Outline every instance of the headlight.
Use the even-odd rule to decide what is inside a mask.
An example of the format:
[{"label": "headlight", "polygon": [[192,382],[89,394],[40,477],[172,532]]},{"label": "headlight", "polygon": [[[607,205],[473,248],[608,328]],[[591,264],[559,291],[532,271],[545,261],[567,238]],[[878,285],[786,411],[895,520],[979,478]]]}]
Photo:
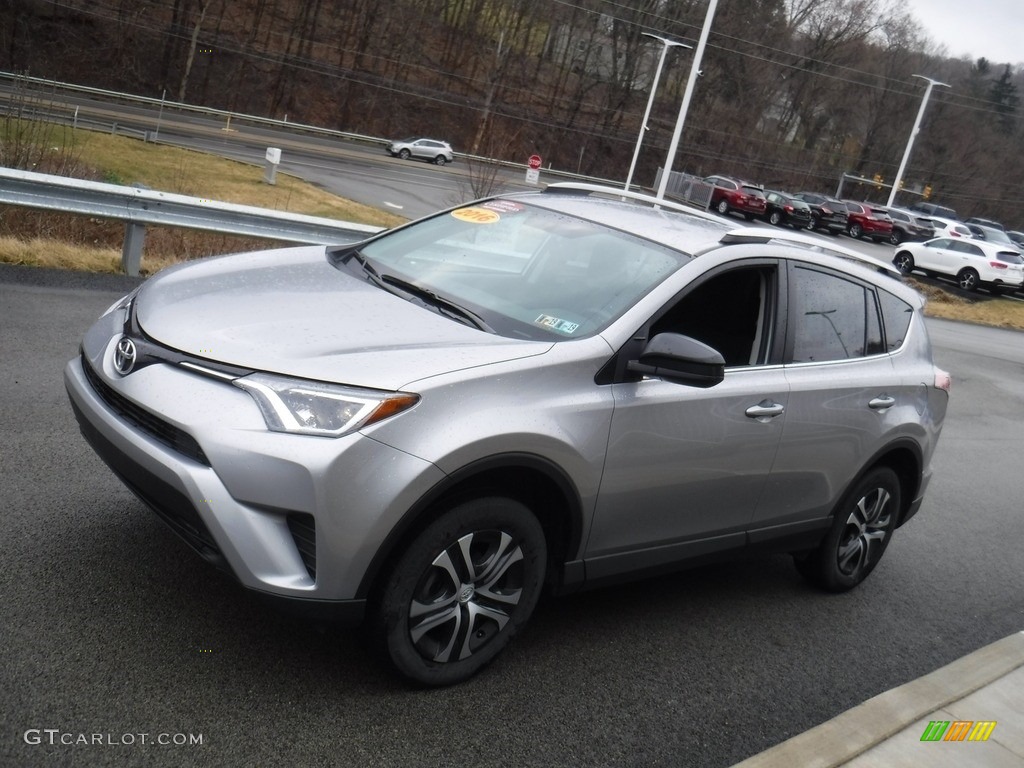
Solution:
[{"label": "headlight", "polygon": [[330,437],[338,437],[406,410],[419,402],[418,394],[381,392],[258,373],[232,380],[234,384],[248,392],[258,404],[269,429],[274,431]]}]

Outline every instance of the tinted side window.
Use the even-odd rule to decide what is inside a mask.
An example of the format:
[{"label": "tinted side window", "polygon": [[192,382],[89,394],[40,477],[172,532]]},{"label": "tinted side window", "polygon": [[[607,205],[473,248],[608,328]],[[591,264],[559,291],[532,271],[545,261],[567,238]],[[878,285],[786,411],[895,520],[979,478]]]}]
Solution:
[{"label": "tinted side window", "polygon": [[903,345],[913,314],[913,308],[902,300],[887,292],[879,290],[878,295],[882,313],[887,350],[891,353]]},{"label": "tinted side window", "polygon": [[727,366],[743,366],[765,364],[771,343],[771,314],[773,310],[776,279],[774,267],[752,266],[731,269],[708,278],[691,289],[662,315],[651,327],[650,337],[665,332],[679,333],[698,340],[717,350],[723,357]]},{"label": "tinted side window", "polygon": [[[791,329],[791,349],[787,357],[787,362],[818,362],[856,358],[881,350],[880,334],[873,296],[861,285],[837,276],[802,267],[796,267],[791,272],[792,282],[790,290],[789,325]],[[874,317],[869,324],[869,315]]]}]

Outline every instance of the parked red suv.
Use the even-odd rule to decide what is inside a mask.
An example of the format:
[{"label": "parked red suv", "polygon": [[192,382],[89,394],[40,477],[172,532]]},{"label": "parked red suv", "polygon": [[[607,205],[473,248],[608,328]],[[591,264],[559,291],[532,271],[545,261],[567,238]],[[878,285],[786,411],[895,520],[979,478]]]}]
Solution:
[{"label": "parked red suv", "polygon": [[852,201],[844,200],[848,211],[846,232],[852,237],[856,239],[867,237],[877,242],[889,239],[892,233],[893,225],[891,218],[885,213],[880,210],[873,209],[869,204]]},{"label": "parked red suv", "polygon": [[713,175],[705,178],[704,181],[714,185],[709,207],[721,214],[726,215],[732,212],[741,213],[748,220],[764,216],[766,209],[766,202],[763,189],[757,185],[726,176]]}]

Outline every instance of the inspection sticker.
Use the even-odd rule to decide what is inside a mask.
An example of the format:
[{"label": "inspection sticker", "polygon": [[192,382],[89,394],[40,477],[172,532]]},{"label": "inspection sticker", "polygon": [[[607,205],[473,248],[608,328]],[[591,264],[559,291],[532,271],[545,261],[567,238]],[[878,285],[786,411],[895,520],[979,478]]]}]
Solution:
[{"label": "inspection sticker", "polygon": [[568,335],[573,333],[579,328],[579,324],[568,321],[543,314],[541,314],[533,321],[537,324]]}]

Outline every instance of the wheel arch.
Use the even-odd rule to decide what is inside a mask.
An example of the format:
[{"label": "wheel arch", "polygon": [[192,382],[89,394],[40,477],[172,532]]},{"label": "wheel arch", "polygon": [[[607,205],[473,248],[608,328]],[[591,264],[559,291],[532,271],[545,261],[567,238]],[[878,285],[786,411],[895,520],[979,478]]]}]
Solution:
[{"label": "wheel arch", "polygon": [[447,509],[461,501],[488,496],[504,496],[521,502],[535,514],[544,531],[548,550],[548,580],[559,577],[562,565],[573,558],[582,541],[582,504],[574,484],[562,470],[548,460],[535,455],[515,453],[495,456],[476,461],[449,475],[418,500],[403,516],[376,553],[359,586],[357,597],[366,598],[373,594],[393,563],[420,532]]},{"label": "wheel arch", "polygon": [[893,442],[878,452],[850,482],[846,488],[853,488],[865,476],[876,467],[887,467],[893,470],[899,479],[901,496],[901,503],[896,528],[900,527],[908,518],[908,513],[917,497],[922,483],[923,458],[920,446],[908,437]]}]

